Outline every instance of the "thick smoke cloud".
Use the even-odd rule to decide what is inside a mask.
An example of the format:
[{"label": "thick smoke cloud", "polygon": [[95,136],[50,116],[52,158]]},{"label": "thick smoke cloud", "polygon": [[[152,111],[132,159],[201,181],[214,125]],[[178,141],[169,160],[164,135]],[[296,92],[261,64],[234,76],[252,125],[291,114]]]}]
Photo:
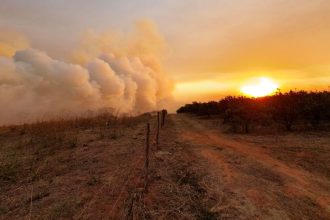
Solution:
[{"label": "thick smoke cloud", "polygon": [[[42,120],[54,117],[64,117],[81,115],[89,111],[96,112],[100,110],[111,110],[116,113],[124,113],[135,114],[162,108],[171,98],[172,83],[164,75],[160,62],[158,46],[160,39],[153,26],[148,23],[137,26],[137,33],[132,34],[133,38],[126,38],[124,42],[103,41],[98,44],[93,40],[80,46],[74,53],[74,59],[65,61],[56,60],[49,56],[45,52],[30,48],[16,51],[12,58],[0,53],[0,124],[21,123],[36,120]],[[108,47],[103,47],[102,43],[110,43]],[[117,47],[124,44],[122,48]],[[150,41],[148,46],[148,37]]]}]

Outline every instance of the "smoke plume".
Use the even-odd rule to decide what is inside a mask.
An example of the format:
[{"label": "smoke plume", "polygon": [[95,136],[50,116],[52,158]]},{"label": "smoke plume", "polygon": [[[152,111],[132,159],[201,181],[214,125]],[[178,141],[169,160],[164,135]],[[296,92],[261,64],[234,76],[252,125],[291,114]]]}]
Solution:
[{"label": "smoke plume", "polygon": [[163,41],[152,24],[148,22],[137,23],[134,33],[126,34],[110,32],[98,33],[90,31],[83,38],[78,49],[74,51],[71,59],[64,61],[54,59],[42,51],[31,48],[20,50],[27,44],[18,44],[20,38],[13,39],[17,42],[0,39],[0,124],[19,123],[28,122],[34,120],[42,120],[54,117],[63,117],[80,115],[90,111],[94,112],[105,109],[110,109],[117,113],[124,113],[135,114],[162,108],[171,98],[172,83],[165,75],[160,61],[163,45]]}]

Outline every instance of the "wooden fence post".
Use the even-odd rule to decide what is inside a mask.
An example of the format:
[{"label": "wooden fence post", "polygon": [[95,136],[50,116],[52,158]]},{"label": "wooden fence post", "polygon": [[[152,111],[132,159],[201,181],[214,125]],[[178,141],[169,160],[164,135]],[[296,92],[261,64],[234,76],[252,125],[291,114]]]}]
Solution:
[{"label": "wooden fence post", "polygon": [[167,114],[167,110],[165,109],[163,109],[162,112],[162,128],[165,124]]},{"label": "wooden fence post", "polygon": [[150,145],[149,143],[150,129],[150,125],[151,124],[147,123],[146,141],[145,158],[145,172],[144,185],[144,189],[146,193],[148,189],[148,177],[149,161],[149,149]]},{"label": "wooden fence post", "polygon": [[134,205],[136,194],[134,193],[132,194],[130,194],[128,202],[127,213],[125,217],[125,220],[133,220],[134,218]]},{"label": "wooden fence post", "polygon": [[165,124],[165,112],[164,108],[161,112],[161,126],[162,128]]},{"label": "wooden fence post", "polygon": [[160,113],[158,110],[157,115],[157,123],[156,138],[156,148],[158,151],[159,147],[159,135],[160,121]]}]

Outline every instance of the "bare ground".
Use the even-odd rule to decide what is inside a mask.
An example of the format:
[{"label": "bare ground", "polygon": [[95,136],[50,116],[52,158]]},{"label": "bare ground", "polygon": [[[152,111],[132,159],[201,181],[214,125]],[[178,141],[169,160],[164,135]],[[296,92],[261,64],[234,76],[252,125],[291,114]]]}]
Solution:
[{"label": "bare ground", "polygon": [[[174,117],[175,125],[179,130],[178,132],[181,140],[194,146],[193,151],[201,164],[206,162],[208,175],[219,181],[214,183],[219,189],[218,203],[211,208],[221,218],[247,219],[330,219],[330,198],[329,159],[330,137],[327,133],[322,136],[299,134],[278,137],[273,141],[274,136],[260,138],[244,135],[230,135],[222,133],[208,122],[182,115]],[[306,153],[313,158],[313,164],[308,161],[303,162]],[[293,150],[298,151],[297,155],[289,152]],[[215,190],[214,186],[210,188],[211,192]],[[301,141],[304,141],[304,146],[301,146]],[[264,146],[272,143],[271,147]]]},{"label": "bare ground", "polygon": [[[274,135],[241,135],[225,134],[211,121],[202,120],[183,115],[170,115],[160,135],[160,149],[156,149],[154,142],[155,136],[155,118],[146,117],[132,122],[126,122],[114,131],[104,125],[88,129],[81,129],[56,133],[56,137],[33,136],[23,133],[21,129],[1,129],[0,134],[0,169],[0,219],[330,219],[330,137],[329,133]],[[151,154],[150,158],[149,187],[147,192],[143,192],[145,125],[148,120],[151,124]]]}]

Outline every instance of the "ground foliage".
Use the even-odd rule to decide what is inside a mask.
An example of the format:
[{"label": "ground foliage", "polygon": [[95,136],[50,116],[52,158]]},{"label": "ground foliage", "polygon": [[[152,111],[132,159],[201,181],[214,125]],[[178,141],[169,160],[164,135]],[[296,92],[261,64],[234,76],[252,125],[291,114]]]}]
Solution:
[{"label": "ground foliage", "polygon": [[279,92],[274,95],[270,96],[255,98],[240,96],[228,96],[217,102],[213,101],[204,103],[194,102],[183,106],[177,110],[177,113],[188,113],[210,117],[213,115],[218,115],[222,118],[224,123],[230,124],[234,127],[240,127],[245,133],[249,132],[252,125],[273,125],[274,123],[278,124],[283,128],[289,131],[293,129],[295,126],[300,128],[303,127],[318,130],[327,128],[330,121],[330,91],[324,91],[310,92],[304,91],[290,91],[285,93]]}]

